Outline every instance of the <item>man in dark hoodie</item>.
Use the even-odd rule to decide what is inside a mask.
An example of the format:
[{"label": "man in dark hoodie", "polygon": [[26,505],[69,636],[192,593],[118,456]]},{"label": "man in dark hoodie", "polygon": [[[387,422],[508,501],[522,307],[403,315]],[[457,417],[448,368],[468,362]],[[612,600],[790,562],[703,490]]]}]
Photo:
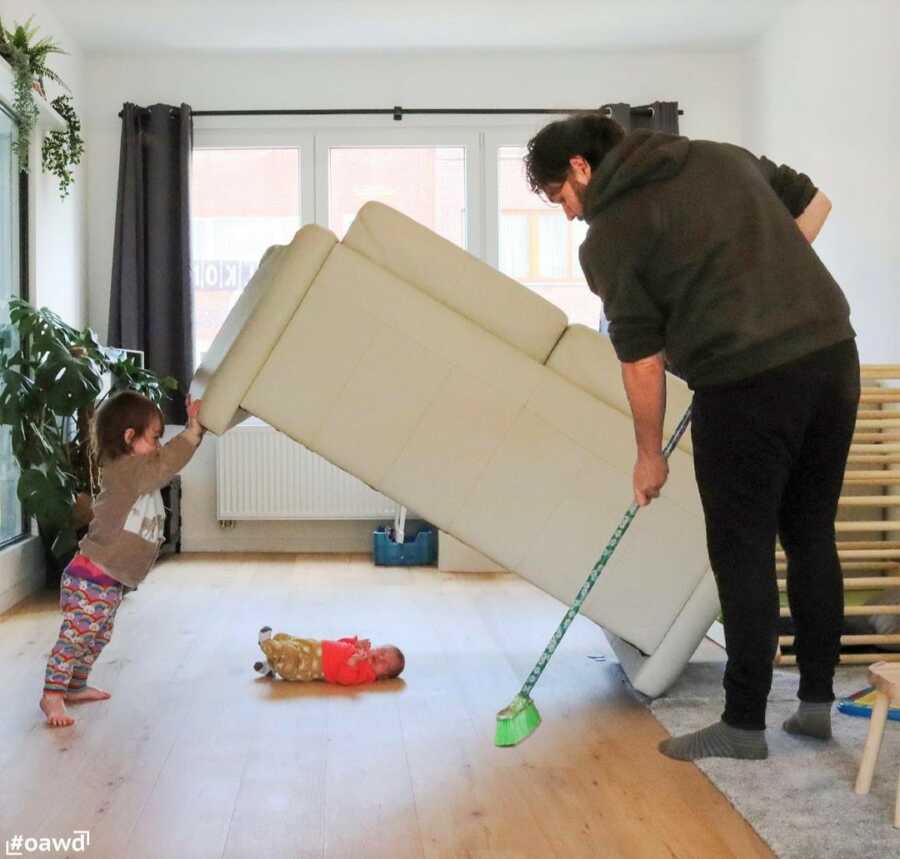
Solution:
[{"label": "man in dark hoodie", "polygon": [[846,298],[810,245],[831,209],[829,201],[806,176],[735,146],[643,130],[627,133],[600,113],[576,115],[543,128],[529,143],[525,161],[530,187],[590,226],[579,255],[590,289],[601,297],[633,416],[637,448],[633,479],[635,498],[642,507],[658,496],[669,471],[661,453],[667,366],[693,389],[692,437],[696,477],[705,515],[709,555],[721,601],[728,658],[724,681],[726,704],[720,723],[659,744],[665,755],[685,760],[714,756],[766,758],[765,713],[776,643],[778,604],[774,549],[777,534],[788,557],[788,596],[796,627],[796,646],[800,676],[798,711],[783,724],[788,732],[825,739],[831,736],[832,685],[843,615],[842,575],[835,545],[834,519],[859,399],[859,364]]}]

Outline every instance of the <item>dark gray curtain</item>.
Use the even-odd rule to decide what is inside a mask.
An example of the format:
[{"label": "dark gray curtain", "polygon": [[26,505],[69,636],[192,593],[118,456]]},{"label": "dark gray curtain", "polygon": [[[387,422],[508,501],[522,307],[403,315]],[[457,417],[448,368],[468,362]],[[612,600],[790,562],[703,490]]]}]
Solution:
[{"label": "dark gray curtain", "polygon": [[167,422],[185,424],[184,395],[193,372],[192,294],[190,272],[190,213],[189,198],[192,139],[192,110],[186,103],[176,107],[158,103],[146,109],[127,102],[123,107],[118,191],[108,337],[109,345],[144,351],[146,367],[163,376],[173,376],[182,387],[165,406]]},{"label": "dark gray curtain", "polygon": [[621,125],[627,131],[644,128],[675,134],[679,134],[678,111],[678,102],[662,102],[658,101],[648,105],[634,106],[624,103],[614,103],[603,105],[600,109]]}]

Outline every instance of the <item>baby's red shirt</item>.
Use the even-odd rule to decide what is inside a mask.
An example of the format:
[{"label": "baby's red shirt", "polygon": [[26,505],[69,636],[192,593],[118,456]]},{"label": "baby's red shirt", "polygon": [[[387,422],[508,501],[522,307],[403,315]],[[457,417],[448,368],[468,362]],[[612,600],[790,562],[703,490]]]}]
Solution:
[{"label": "baby's red shirt", "polygon": [[362,660],[353,665],[348,664],[349,659],[356,653],[357,637],[339,639],[338,641],[322,640],[322,668],[324,679],[328,682],[344,685],[358,685],[372,682],[377,679],[374,669],[368,659]]}]

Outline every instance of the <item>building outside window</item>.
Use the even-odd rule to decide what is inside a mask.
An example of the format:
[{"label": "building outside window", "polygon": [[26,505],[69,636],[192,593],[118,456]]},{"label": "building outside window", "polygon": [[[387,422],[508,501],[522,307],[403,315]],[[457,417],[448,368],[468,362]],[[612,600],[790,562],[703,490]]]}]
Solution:
[{"label": "building outside window", "polygon": [[389,205],[463,248],[467,247],[465,164],[465,147],[394,147],[336,146],[329,149],[329,228],[342,239],[363,203],[372,200]]},{"label": "building outside window", "polygon": [[522,146],[498,146],[497,152],[498,248],[498,269],[519,281],[561,308],[567,315],[570,323],[581,323],[597,330],[602,320],[602,302],[587,287],[578,258],[578,251],[588,227],[580,220],[567,221],[561,207],[550,205],[529,190],[525,177],[523,159],[526,149]]},{"label": "building outside window", "polygon": [[255,271],[265,250],[274,244],[288,244],[301,225],[301,151],[296,148],[223,148],[195,150],[193,154],[191,200],[192,285],[194,293],[194,342],[195,362],[199,365],[228,314]]}]

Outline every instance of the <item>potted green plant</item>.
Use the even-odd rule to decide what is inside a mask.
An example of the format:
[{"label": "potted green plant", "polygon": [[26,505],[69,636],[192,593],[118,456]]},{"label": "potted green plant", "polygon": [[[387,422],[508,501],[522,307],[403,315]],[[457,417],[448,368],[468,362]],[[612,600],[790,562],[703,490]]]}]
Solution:
[{"label": "potted green plant", "polygon": [[16,490],[27,515],[35,517],[52,572],[58,574],[75,553],[79,536],[90,520],[91,501],[99,488],[99,468],[90,436],[94,412],[108,395],[120,389],[134,389],[158,403],[178,386],[175,380],[141,368],[133,357],[100,344],[92,330],[78,331],[47,308],[35,309],[19,298],[10,299],[10,322],[0,334],[5,346],[0,352],[0,424],[11,427],[12,450],[21,470]]},{"label": "potted green plant", "polygon": [[37,120],[38,110],[34,95],[35,91],[45,98],[44,79],[50,79],[68,91],[70,90],[63,80],[46,65],[50,54],[62,54],[67,53],[50,37],[37,40],[38,27],[32,24],[33,16],[23,24],[15,22],[13,31],[7,30],[0,20],[0,54],[12,67],[14,79],[14,98],[13,109],[18,119],[18,135],[14,144],[21,172],[28,172],[28,158],[31,135]]}]

